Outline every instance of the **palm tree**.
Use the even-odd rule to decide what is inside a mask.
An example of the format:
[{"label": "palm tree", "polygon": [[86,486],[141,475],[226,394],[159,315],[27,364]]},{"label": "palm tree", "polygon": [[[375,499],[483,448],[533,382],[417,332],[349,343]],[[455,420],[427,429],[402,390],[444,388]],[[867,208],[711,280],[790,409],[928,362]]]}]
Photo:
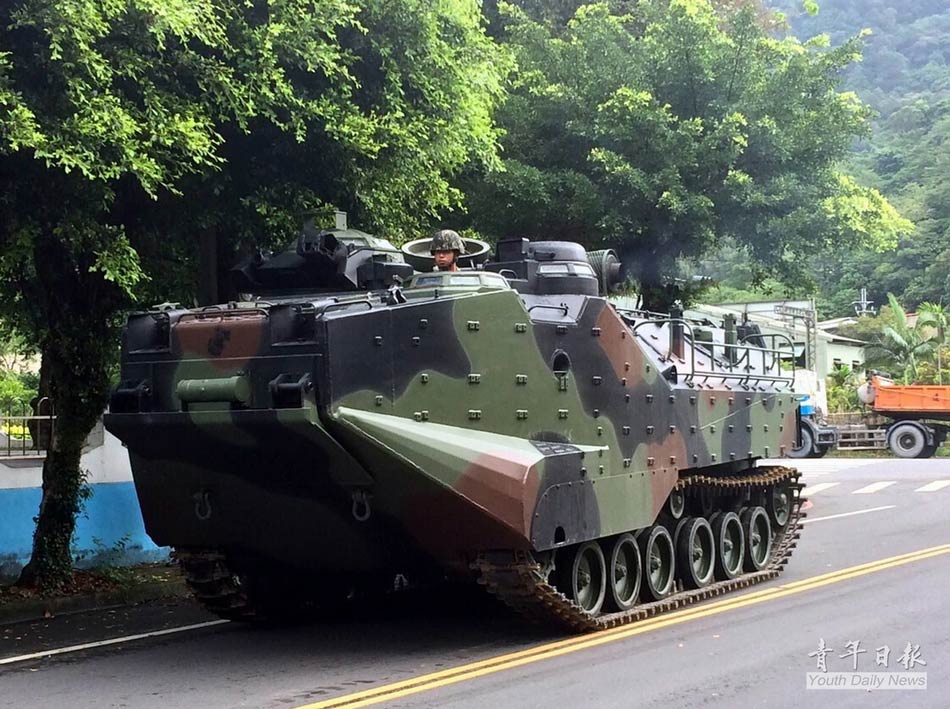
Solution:
[{"label": "palm tree", "polygon": [[830,385],[837,387],[845,387],[853,384],[855,374],[851,367],[847,365],[843,365],[839,367],[835,367],[828,373],[827,378]]},{"label": "palm tree", "polygon": [[847,364],[829,370],[826,380],[827,386],[827,403],[829,412],[839,413],[851,410],[857,407],[859,403],[857,393],[855,372]]},{"label": "palm tree", "polygon": [[942,385],[942,372],[941,347],[946,344],[947,329],[950,324],[950,313],[942,305],[924,301],[919,307],[919,316],[916,327],[928,326],[932,327],[936,334],[928,340],[933,343],[937,359],[937,383]]},{"label": "palm tree", "polygon": [[903,382],[908,385],[917,379],[917,362],[919,357],[924,356],[932,351],[934,343],[929,339],[924,339],[919,328],[911,327],[906,314],[898,300],[892,293],[888,293],[888,302],[894,317],[894,324],[885,326],[882,330],[883,338],[879,345],[903,371]]}]

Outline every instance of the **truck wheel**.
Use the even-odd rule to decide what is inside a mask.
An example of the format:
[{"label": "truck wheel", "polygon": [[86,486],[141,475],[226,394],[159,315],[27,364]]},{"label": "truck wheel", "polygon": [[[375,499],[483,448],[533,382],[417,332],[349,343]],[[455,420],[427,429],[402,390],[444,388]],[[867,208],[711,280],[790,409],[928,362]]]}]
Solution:
[{"label": "truck wheel", "polygon": [[894,425],[890,430],[888,436],[888,446],[894,455],[903,458],[915,458],[922,457],[928,448],[925,433],[921,427],[913,423],[907,422]]},{"label": "truck wheel", "polygon": [[798,448],[792,448],[787,453],[788,457],[795,458],[804,458],[809,457],[813,454],[814,448],[814,437],[809,426],[803,424],[801,430],[802,446]]},{"label": "truck wheel", "polygon": [[819,458],[823,457],[828,453],[832,446],[824,445],[826,446],[816,446],[814,453],[809,457],[815,458]]}]

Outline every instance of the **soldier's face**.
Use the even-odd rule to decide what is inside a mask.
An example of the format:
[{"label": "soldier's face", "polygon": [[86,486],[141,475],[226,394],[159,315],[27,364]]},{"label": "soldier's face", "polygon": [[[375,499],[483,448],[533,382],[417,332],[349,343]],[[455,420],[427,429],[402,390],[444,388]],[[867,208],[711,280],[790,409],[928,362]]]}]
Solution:
[{"label": "soldier's face", "polygon": [[455,259],[455,252],[451,250],[438,250],[434,252],[435,265],[440,270],[445,270],[451,268]]}]

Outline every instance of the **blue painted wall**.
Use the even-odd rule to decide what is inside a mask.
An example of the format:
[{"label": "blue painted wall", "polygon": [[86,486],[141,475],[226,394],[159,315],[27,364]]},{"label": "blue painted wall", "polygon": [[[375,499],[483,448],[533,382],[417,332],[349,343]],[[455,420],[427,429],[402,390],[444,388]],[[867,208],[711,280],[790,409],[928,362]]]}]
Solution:
[{"label": "blue painted wall", "polygon": [[[114,564],[134,564],[167,559],[169,550],[165,547],[157,547],[146,534],[133,483],[129,481],[91,484],[92,495],[86,502],[84,511],[77,520],[77,526],[73,541],[74,554],[80,567],[105,563]],[[30,557],[35,518],[41,497],[41,488],[22,488],[18,489],[0,489],[0,577],[15,577]]]}]

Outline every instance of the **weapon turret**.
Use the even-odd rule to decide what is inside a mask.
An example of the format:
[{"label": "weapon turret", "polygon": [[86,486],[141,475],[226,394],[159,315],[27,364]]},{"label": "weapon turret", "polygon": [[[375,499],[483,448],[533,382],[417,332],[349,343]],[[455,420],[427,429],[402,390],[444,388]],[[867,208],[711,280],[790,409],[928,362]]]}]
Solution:
[{"label": "weapon turret", "polygon": [[621,267],[615,253],[609,250],[588,252],[578,243],[562,241],[541,241],[533,242],[523,238],[502,240],[496,246],[496,259],[486,264],[485,269],[505,276],[518,292],[540,295],[557,294],[596,295],[600,292],[606,295],[622,282]]},{"label": "weapon turret", "polygon": [[406,263],[400,251],[388,241],[354,229],[317,230],[311,220],[306,224],[296,240],[283,251],[267,256],[258,253],[242,262],[231,271],[232,283],[237,293],[251,293],[259,296],[383,289],[411,276],[413,272],[412,266]]}]

